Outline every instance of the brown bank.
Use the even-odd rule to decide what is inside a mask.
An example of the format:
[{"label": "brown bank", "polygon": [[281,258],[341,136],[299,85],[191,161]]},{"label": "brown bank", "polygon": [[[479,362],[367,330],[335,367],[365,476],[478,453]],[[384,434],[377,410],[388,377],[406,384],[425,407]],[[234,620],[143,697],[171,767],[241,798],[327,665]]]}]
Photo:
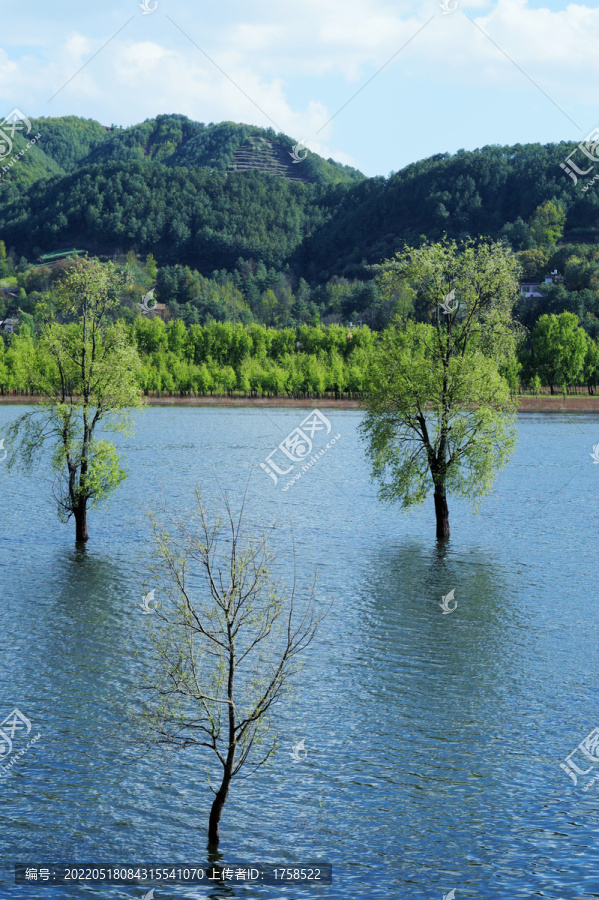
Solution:
[{"label": "brown bank", "polygon": [[[276,397],[256,398],[216,396],[195,397],[163,396],[149,396],[145,398],[149,406],[180,407],[224,407],[255,408],[297,408],[364,409],[364,404],[360,400],[327,398],[313,399],[300,399]],[[525,396],[520,397],[518,411],[522,413],[547,412],[574,412],[599,413],[599,395],[580,395],[569,395],[565,399],[560,395],[545,395],[537,397]],[[0,396],[0,404],[17,405],[26,405],[40,403],[40,398],[36,396],[7,394]]]}]

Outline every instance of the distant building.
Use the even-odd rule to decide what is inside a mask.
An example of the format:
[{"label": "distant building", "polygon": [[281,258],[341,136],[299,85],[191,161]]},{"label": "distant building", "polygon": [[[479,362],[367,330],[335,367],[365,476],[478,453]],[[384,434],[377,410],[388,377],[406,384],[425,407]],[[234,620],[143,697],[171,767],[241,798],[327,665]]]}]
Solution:
[{"label": "distant building", "polygon": [[150,318],[152,318],[157,316],[161,318],[165,321],[168,321],[170,318],[170,314],[165,304],[164,303],[156,302],[154,305],[146,315]]},{"label": "distant building", "polygon": [[543,287],[542,283],[532,283],[529,282],[525,283],[521,283],[521,294],[528,298],[531,297],[542,297],[542,295],[539,291],[539,288]]},{"label": "distant building", "polygon": [[545,284],[561,284],[564,280],[563,276],[559,275],[557,269],[555,269],[548,275],[547,275],[542,283],[526,282],[520,284],[521,294],[527,298],[532,297],[541,297],[543,296],[540,290]]},{"label": "distant building", "polygon": [[0,329],[5,333],[12,334],[19,325],[19,319],[15,317],[11,317],[13,318],[8,318],[0,322]]}]

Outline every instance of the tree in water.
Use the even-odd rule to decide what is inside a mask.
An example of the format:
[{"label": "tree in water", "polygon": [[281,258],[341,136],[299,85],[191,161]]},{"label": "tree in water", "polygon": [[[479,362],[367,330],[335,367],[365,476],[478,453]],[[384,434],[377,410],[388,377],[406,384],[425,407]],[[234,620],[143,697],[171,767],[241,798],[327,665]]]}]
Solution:
[{"label": "tree in water", "polygon": [[208,848],[217,849],[220,839],[220,822],[233,780],[245,767],[252,772],[267,762],[277,748],[272,719],[273,708],[288,694],[290,681],[298,672],[300,655],[308,648],[324,615],[316,607],[313,582],[299,610],[294,582],[289,590],[271,575],[275,559],[267,534],[252,535],[245,524],[244,505],[236,516],[225,493],[223,520],[209,511],[197,489],[195,515],[182,520],[163,509],[163,522],[152,516],[155,550],[151,570],[159,603],[150,623],[150,637],[154,652],[146,686],[150,696],[139,716],[143,737],[150,746],[172,750],[199,749],[213,754],[219,772],[208,822]]},{"label": "tree in water", "polygon": [[446,540],[450,535],[447,495],[450,491],[470,499],[476,506],[490,489],[496,470],[507,462],[514,443],[515,406],[505,374],[513,373],[518,335],[510,313],[519,289],[517,260],[503,244],[443,242],[404,251],[382,266],[389,276],[411,288],[417,313],[423,321],[397,322],[382,335],[367,376],[366,399],[367,410],[361,429],[382,501],[399,502],[404,509],[423,502],[432,489],[434,499],[437,539]]},{"label": "tree in water", "polygon": [[94,260],[81,259],[68,268],[56,289],[57,300],[55,311],[47,304],[37,309],[41,324],[35,359],[30,360],[37,391],[43,402],[18,418],[9,429],[7,442],[11,450],[9,466],[21,462],[29,469],[47,444],[51,445],[54,480],[53,490],[59,514],[63,522],[74,517],[77,543],[88,541],[87,511],[112,494],[126,476],[117,450],[113,443],[100,436],[100,430],[127,433],[131,431],[131,410],[142,405],[138,376],[140,364],[136,349],[129,343],[125,323],[113,320],[120,304],[119,291],[121,283],[110,264],[104,265]]}]

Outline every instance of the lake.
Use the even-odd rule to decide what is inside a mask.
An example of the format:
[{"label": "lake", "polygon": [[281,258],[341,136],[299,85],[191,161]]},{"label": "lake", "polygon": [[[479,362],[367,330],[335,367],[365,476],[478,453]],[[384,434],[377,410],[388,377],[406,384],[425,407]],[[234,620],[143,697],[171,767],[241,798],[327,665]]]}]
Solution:
[{"label": "lake", "polygon": [[[283,477],[282,452],[271,453],[308,416],[308,410],[151,408],[138,415],[134,438],[121,439],[130,475],[109,505],[89,514],[90,541],[84,552],[74,547],[74,525],[57,521],[45,468],[30,476],[0,468],[0,720],[18,708],[41,737],[0,780],[1,898],[143,897],[142,886],[35,887],[14,885],[14,862],[204,863],[209,792],[206,757],[197,750],[158,758],[138,755],[121,709],[138,690],[148,653],[147,622],[139,607],[151,540],[145,509],[158,500],[183,513],[191,507],[196,483],[214,498],[220,484],[237,504],[246,489],[248,517],[257,525],[273,524],[281,570],[289,577],[294,559],[300,585],[317,570],[319,599],[332,601],[332,610],[307,656],[293,698],[279,709],[280,749],[272,764],[233,786],[221,823],[221,861],[294,865],[326,860],[334,865],[332,887],[157,886],[155,898],[238,897],[439,899],[455,888],[455,898],[587,898],[599,896],[596,850],[599,827],[599,780],[584,791],[593,773],[573,779],[559,766],[599,724],[599,599],[595,578],[599,553],[599,471],[590,454],[599,440],[599,415],[521,415],[516,452],[478,513],[450,498],[452,538],[442,550],[436,546],[432,500],[410,515],[378,503],[357,430],[361,412],[325,410],[332,431],[315,430],[310,465],[295,482],[299,464]],[[0,407],[0,438],[23,407]],[[439,603],[453,589],[457,609],[444,615]],[[292,749],[303,739],[305,750],[296,761]]]}]

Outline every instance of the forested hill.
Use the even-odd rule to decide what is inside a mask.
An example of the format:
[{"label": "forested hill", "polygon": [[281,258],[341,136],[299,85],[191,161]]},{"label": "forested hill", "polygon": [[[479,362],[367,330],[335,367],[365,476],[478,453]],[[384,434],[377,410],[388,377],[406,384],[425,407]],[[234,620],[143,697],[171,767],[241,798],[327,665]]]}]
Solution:
[{"label": "forested hill", "polygon": [[204,274],[231,269],[243,258],[290,271],[314,285],[337,275],[364,277],[364,263],[379,262],[404,244],[443,236],[505,236],[517,251],[536,246],[529,227],[536,210],[549,200],[566,213],[563,241],[596,243],[599,235],[599,185],[584,192],[559,167],[575,144],[497,146],[436,156],[414,163],[387,178],[365,178],[358,171],[310,153],[303,162],[294,164],[290,155],[292,138],[233,122],[207,126],[177,115],[163,116],[126,129],[107,130],[96,122],[73,117],[33,120],[33,127],[41,139],[0,179],[0,238],[19,256],[31,258],[66,246],[106,255],[121,252],[153,253],[160,265],[182,263]]},{"label": "forested hill", "polygon": [[[230,122],[206,125],[189,119],[182,115],[159,115],[140,124],[126,128],[103,126],[96,121],[73,117],[31,119],[32,134],[41,134],[35,147],[4,175],[1,182],[4,201],[15,195],[7,187],[17,188],[49,175],[66,174],[94,164],[145,162],[163,164],[169,167],[208,168],[224,171],[251,168],[302,182],[323,184],[350,183],[362,180],[365,176],[356,169],[312,154],[300,164],[293,162],[291,151],[296,142],[289,136],[266,129]],[[25,145],[26,141],[18,135],[15,145],[17,152]]]},{"label": "forested hill", "polygon": [[599,237],[599,188],[594,185],[584,194],[579,183],[577,189],[559,166],[576,144],[563,142],[549,145],[532,144],[507,147],[490,146],[477,150],[438,155],[412,164],[387,179],[380,177],[366,180],[345,191],[332,219],[303,242],[301,253],[315,268],[328,270],[328,275],[337,274],[363,259],[372,264],[390,256],[402,243],[417,244],[425,237],[433,241],[445,234],[457,238],[481,235],[496,237],[505,236],[517,251],[532,246],[527,225],[538,207],[549,201],[560,205],[567,214],[563,241],[578,243],[596,243]]}]

